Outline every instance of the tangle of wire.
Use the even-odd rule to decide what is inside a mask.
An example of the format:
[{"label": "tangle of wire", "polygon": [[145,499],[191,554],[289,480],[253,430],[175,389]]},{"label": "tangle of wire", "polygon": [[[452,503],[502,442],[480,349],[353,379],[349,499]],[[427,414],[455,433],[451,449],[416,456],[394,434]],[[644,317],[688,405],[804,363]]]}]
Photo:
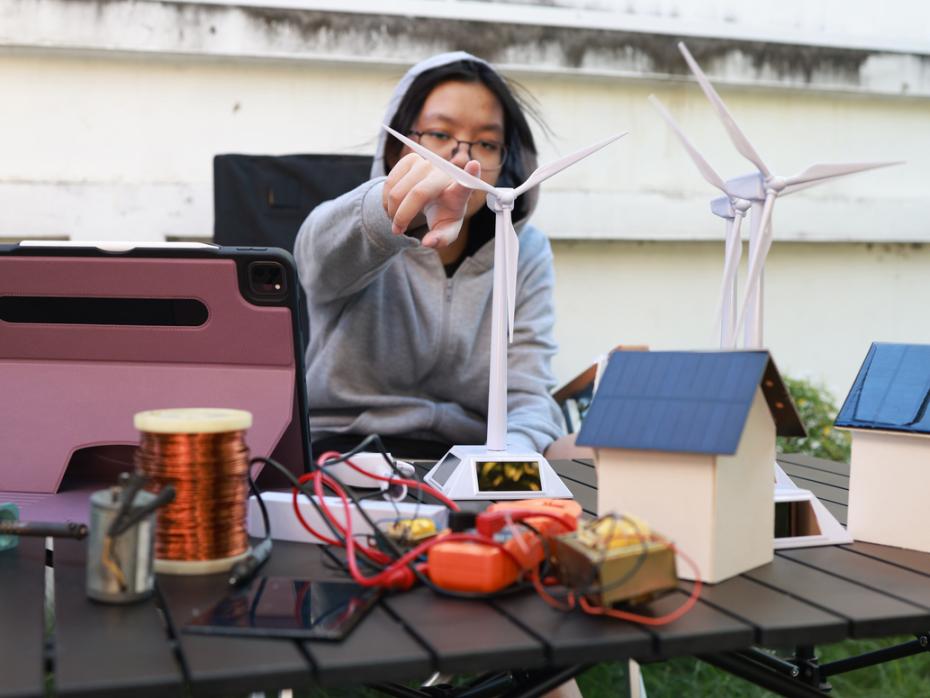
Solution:
[{"label": "tangle of wire", "polygon": [[[270,458],[253,458],[250,464],[265,463],[282,473],[293,486],[293,509],[302,526],[314,537],[326,543],[323,551],[360,586],[407,589],[417,580],[438,594],[451,598],[488,600],[508,596],[532,587],[550,606],[568,612],[577,607],[587,614],[602,615],[651,626],[668,624],[686,614],[697,602],[702,586],[699,570],[689,557],[666,541],[642,533],[635,521],[622,517],[631,523],[643,547],[633,566],[621,578],[603,586],[594,583],[594,576],[580,589],[569,590],[563,600],[556,599],[544,588],[559,583],[545,574],[552,558],[549,542],[539,530],[524,521],[513,522],[527,529],[537,536],[545,552],[542,565],[526,570],[516,556],[501,543],[486,536],[470,533],[450,533],[430,539],[405,552],[374,522],[362,505],[361,498],[326,468],[342,462],[365,476],[395,484],[404,484],[416,494],[418,507],[424,492],[433,496],[455,512],[459,506],[421,481],[404,478],[377,435],[370,435],[350,451],[343,453],[329,452],[321,455],[314,470],[297,478],[286,467]],[[649,541],[666,543],[693,571],[695,580],[689,595],[679,607],[661,616],[650,616],[593,604],[588,597],[622,586],[636,575],[646,560]],[[445,589],[433,583],[421,558],[432,546],[444,542],[470,542],[498,548],[527,579],[495,592],[464,592]],[[385,477],[366,471],[351,462],[352,457],[374,445],[395,475]],[[372,547],[358,543],[352,530],[351,513],[352,505],[369,527],[378,547]],[[300,494],[309,502],[328,529],[328,534],[315,530],[301,513],[298,501]],[[345,516],[345,524],[339,521],[326,503],[325,494],[328,489],[340,500]],[[336,556],[326,546],[345,548],[345,561]],[[360,562],[371,574],[365,574],[360,567]],[[533,515],[542,517],[546,514],[533,511]]]}]

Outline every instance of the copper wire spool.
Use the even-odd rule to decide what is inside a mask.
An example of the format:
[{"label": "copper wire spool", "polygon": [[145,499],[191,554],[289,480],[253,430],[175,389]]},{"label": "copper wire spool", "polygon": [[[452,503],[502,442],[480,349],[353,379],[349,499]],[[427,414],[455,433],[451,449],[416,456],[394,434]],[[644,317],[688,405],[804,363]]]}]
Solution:
[{"label": "copper wire spool", "polygon": [[225,571],[248,553],[247,516],[249,452],[244,440],[245,429],[251,426],[251,414],[240,410],[216,409],[179,409],[143,412],[135,415],[135,425],[141,432],[141,442],[135,457],[136,467],[151,479],[153,487],[157,490],[170,483],[177,490],[174,501],[159,511],[155,538],[155,570],[163,573],[204,574]]}]

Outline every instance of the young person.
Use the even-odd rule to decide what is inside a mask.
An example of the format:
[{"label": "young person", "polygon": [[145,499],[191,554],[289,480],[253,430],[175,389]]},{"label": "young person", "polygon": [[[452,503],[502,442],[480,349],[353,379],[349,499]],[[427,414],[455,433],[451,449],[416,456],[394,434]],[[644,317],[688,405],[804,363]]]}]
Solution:
[{"label": "young person", "polygon": [[[307,377],[314,452],[349,449],[370,433],[379,433],[395,456],[438,458],[452,445],[485,443],[489,379],[494,221],[484,193],[461,187],[380,128],[371,179],[351,192],[317,207],[302,225],[295,244],[295,255],[310,314],[310,340],[307,352]],[[396,87],[383,122],[493,185],[517,186],[536,168],[536,148],[525,114],[506,83],[485,61],[458,51],[429,58],[411,68]],[[549,391],[555,385],[549,364],[554,353],[553,266],[549,240],[527,221],[536,205],[538,188],[519,197],[512,215],[520,242],[514,336],[508,350],[508,447],[544,452],[565,431],[562,416]],[[546,698],[577,698],[581,695],[573,680],[549,692]]]},{"label": "young person", "polygon": [[[494,251],[494,215],[487,207],[485,193],[463,188],[380,129],[370,180],[342,197],[316,207],[301,227],[295,245],[295,255],[310,314],[307,378],[314,451],[346,450],[370,433],[379,433],[396,456],[439,458],[452,444],[482,444],[486,441]],[[397,85],[383,122],[493,185],[516,186],[536,167],[536,147],[523,110],[505,81],[488,63],[461,52],[438,55],[411,68]],[[553,269],[551,249],[545,235],[527,222],[536,204],[538,188],[518,198],[513,217],[520,241],[514,338],[508,349],[508,446],[542,452],[565,431],[561,413],[549,393],[555,382],[549,365],[556,348],[553,337]]]}]

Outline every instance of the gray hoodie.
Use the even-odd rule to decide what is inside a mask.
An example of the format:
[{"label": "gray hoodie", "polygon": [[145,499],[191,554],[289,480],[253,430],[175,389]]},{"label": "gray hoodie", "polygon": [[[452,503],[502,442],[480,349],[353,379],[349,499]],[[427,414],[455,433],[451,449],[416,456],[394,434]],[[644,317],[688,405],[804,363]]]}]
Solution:
[{"label": "gray hoodie", "polygon": [[[485,444],[490,353],[493,241],[486,243],[448,278],[437,253],[407,235],[394,236],[382,203],[385,133],[380,129],[371,180],[348,193],[313,210],[298,232],[294,252],[301,281],[308,297],[310,337],[306,358],[311,430],[315,436],[370,433],[428,439],[457,444]],[[554,278],[551,248],[543,233],[523,221],[516,221],[520,241],[514,337],[508,351],[508,447],[541,451],[565,431],[561,414],[549,393],[554,383],[549,362],[555,353],[553,295]],[[462,59],[481,60],[458,51],[434,57],[412,67],[396,87],[383,122],[389,123],[412,80],[423,71]]]}]

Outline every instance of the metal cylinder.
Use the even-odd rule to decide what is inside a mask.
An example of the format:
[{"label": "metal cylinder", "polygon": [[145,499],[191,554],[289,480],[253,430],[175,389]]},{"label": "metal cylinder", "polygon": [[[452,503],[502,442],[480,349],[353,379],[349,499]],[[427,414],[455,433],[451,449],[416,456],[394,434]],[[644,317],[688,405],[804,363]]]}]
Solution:
[{"label": "metal cylinder", "polygon": [[[87,558],[86,588],[88,597],[98,601],[110,603],[128,603],[146,598],[152,594],[154,582],[153,563],[153,550],[155,523],[155,511],[114,539],[109,539],[107,533],[119,510],[122,488],[118,486],[95,492],[91,497],[90,530]],[[137,493],[133,507],[141,507],[152,501],[156,496],[143,490]]]}]

